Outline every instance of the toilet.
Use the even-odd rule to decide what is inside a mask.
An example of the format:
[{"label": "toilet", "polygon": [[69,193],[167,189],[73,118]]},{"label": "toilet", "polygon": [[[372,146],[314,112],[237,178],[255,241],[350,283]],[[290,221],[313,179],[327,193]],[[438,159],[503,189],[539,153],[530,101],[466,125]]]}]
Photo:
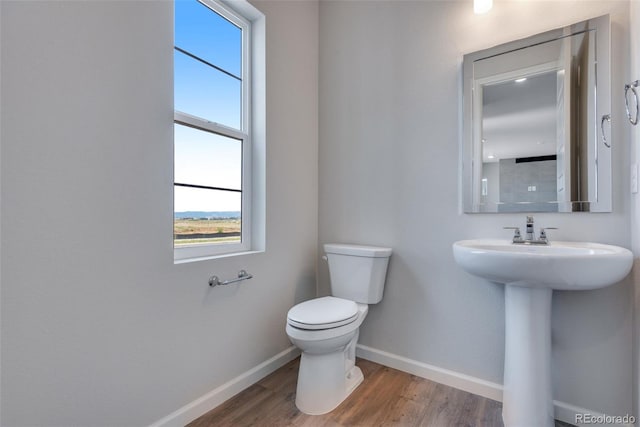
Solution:
[{"label": "toilet", "polygon": [[331,283],[331,296],[322,297],[303,302],[291,308],[287,316],[286,332],[292,343],[302,351],[297,384],[296,405],[301,412],[312,415],[319,415],[332,411],[364,380],[362,372],[355,364],[355,355],[360,326],[367,314],[369,304],[376,304],[382,300],[388,262],[392,252],[390,248],[344,244],[325,244],[324,249],[328,263]]}]

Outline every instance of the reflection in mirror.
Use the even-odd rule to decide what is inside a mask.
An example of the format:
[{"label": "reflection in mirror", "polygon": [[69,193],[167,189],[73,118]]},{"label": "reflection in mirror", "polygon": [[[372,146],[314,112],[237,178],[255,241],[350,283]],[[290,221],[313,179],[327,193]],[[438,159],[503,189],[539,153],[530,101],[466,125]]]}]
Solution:
[{"label": "reflection in mirror", "polygon": [[463,192],[465,212],[541,212],[610,211],[610,152],[600,141],[598,114],[609,114],[608,61],[608,15],[568,27],[465,56],[464,61],[465,140],[463,144]]}]

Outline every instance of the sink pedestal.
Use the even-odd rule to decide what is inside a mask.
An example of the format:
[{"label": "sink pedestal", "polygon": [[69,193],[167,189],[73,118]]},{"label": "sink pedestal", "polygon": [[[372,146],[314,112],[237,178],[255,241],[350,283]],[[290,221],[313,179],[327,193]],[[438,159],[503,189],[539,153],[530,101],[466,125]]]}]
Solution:
[{"label": "sink pedestal", "polygon": [[552,242],[547,245],[514,244],[504,240],[483,239],[458,241],[453,244],[454,260],[468,272],[491,281],[505,284],[505,353],[503,407],[503,420],[506,427],[554,427],[551,385],[551,302],[553,290],[573,291],[595,289],[611,285],[621,280],[630,272],[634,257],[629,250],[616,246],[582,242]]},{"label": "sink pedestal", "polygon": [[552,400],[550,363],[551,357],[551,309],[552,289],[519,282],[506,284],[505,291],[505,353],[503,407],[503,420],[506,427],[554,427],[554,412]]}]

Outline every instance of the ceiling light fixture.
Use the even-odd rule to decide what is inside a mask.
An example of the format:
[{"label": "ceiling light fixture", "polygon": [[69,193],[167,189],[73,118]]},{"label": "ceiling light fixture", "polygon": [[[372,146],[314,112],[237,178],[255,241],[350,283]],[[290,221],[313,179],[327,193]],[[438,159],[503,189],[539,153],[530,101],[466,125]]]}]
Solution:
[{"label": "ceiling light fixture", "polygon": [[527,78],[525,77],[517,79],[514,81],[517,83],[521,83],[527,80]]},{"label": "ceiling light fixture", "polygon": [[474,0],[474,13],[477,14],[483,14],[487,12],[492,8],[493,4],[493,0]]}]

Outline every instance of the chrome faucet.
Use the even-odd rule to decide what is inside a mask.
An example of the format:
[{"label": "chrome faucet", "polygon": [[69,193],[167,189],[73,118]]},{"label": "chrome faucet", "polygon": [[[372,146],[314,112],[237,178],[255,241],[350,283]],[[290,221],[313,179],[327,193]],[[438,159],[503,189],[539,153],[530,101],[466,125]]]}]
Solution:
[{"label": "chrome faucet", "polygon": [[512,241],[513,244],[534,244],[545,245],[549,244],[549,242],[546,231],[552,229],[558,229],[555,227],[551,227],[541,228],[539,237],[536,240],[534,229],[534,220],[533,216],[527,216],[526,221],[526,234],[523,240],[519,227],[504,227],[504,229],[514,229],[514,235]]},{"label": "chrome faucet", "polygon": [[525,240],[532,241],[534,240],[534,220],[533,216],[527,216],[526,219],[526,236]]}]

